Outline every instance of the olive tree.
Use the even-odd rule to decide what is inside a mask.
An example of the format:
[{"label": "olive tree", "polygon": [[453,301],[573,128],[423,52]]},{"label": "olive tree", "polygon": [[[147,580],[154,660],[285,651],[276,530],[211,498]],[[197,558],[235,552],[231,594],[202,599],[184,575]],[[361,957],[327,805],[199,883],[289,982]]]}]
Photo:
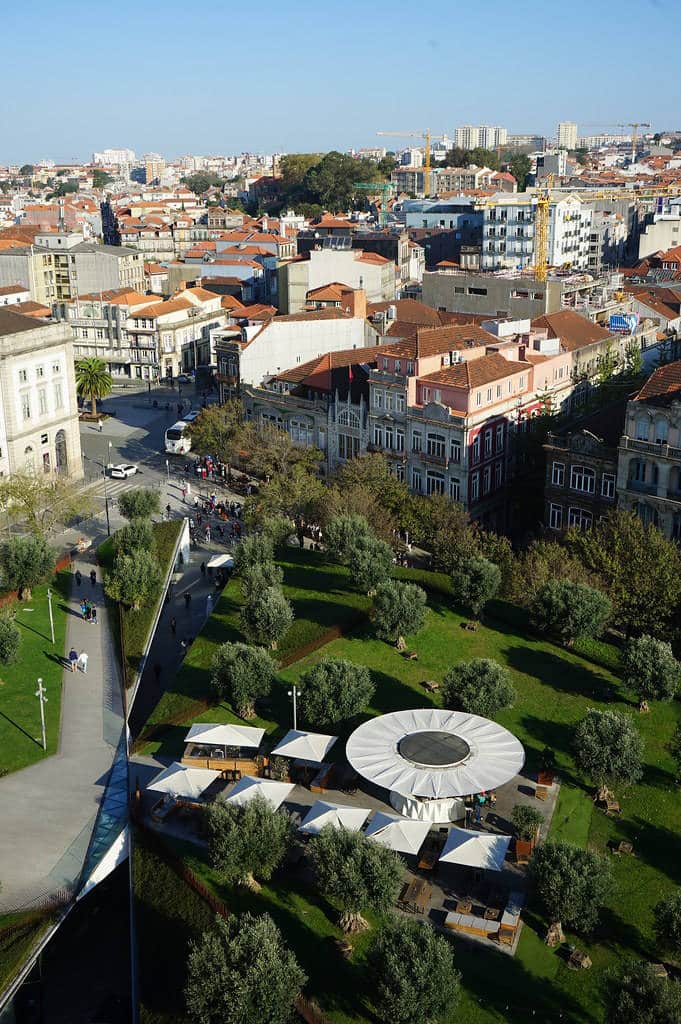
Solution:
[{"label": "olive tree", "polygon": [[227,700],[232,706],[240,718],[251,718],[255,716],[255,701],[259,698],[265,697],[270,691],[275,678],[276,668],[272,658],[266,650],[241,643],[226,643],[221,645],[213,657],[210,668],[210,681],[212,689],[217,698]]},{"label": "olive tree", "polygon": [[241,576],[254,566],[273,563],[274,557],[274,545],[271,535],[264,533],[252,533],[247,536],[239,543],[234,552],[235,570]]},{"label": "olive tree", "polygon": [[152,553],[157,549],[152,524],[148,519],[137,518],[131,520],[128,525],[124,526],[114,534],[113,541],[114,554],[129,554],[138,550],[145,550]]},{"label": "olive tree", "polygon": [[500,664],[492,659],[479,658],[457,664],[448,671],[443,680],[442,693],[445,706],[453,709],[492,718],[501,710],[513,706],[517,695],[511,681],[510,673]]},{"label": "olive tree", "polygon": [[376,588],[373,607],[373,617],[377,636],[382,639],[395,642],[403,635],[417,632],[424,626],[426,611],[426,595],[423,589],[413,584],[387,580],[382,583]]},{"label": "olive tree", "polygon": [[660,977],[656,974],[652,965],[644,961],[625,961],[607,977],[606,990],[606,1024],[679,1024],[681,1020],[681,985],[675,981]]},{"label": "olive tree", "polygon": [[573,744],[576,764],[597,786],[635,783],[642,776],[643,739],[630,718],[619,712],[608,710],[603,711],[591,708],[576,727]]},{"label": "olive tree", "polygon": [[377,931],[366,953],[370,977],[373,1007],[378,1018],[388,1024],[412,1024],[416,1021],[438,1022],[450,1019],[459,999],[460,975],[454,965],[454,951],[451,943],[427,924],[411,919],[392,915]]},{"label": "olive tree", "polygon": [[577,583],[567,579],[554,579],[547,582],[540,588],[530,606],[531,619],[537,628],[557,636],[567,645],[571,645],[578,638],[600,636],[611,613],[611,605],[607,596],[600,591],[583,583]]},{"label": "olive tree", "polygon": [[462,560],[455,569],[452,575],[452,590],[455,602],[459,605],[469,610],[476,618],[480,615],[488,601],[496,595],[501,585],[501,571],[496,564],[481,556],[471,556]]},{"label": "olive tree", "polygon": [[270,586],[252,595],[250,600],[243,606],[241,617],[242,628],[248,637],[254,642],[268,645],[274,650],[291,625],[294,617],[291,604],[278,587]]},{"label": "olive tree", "polygon": [[163,572],[154,554],[144,550],[139,550],[131,554],[121,554],[116,558],[113,569],[107,575],[105,581],[105,592],[113,599],[135,610],[139,609],[142,605],[154,601],[157,597],[163,581]]},{"label": "olive tree", "polygon": [[213,930],[204,932],[199,940],[191,942],[188,959],[185,998],[189,1017],[193,1024],[289,1024],[294,1016],[294,1004],[307,979],[290,949],[285,945],[280,931],[268,914],[253,915],[247,913],[231,916],[226,920],[216,916]]},{"label": "olive tree", "polygon": [[328,556],[340,562],[346,562],[353,546],[360,537],[374,537],[373,532],[365,516],[353,513],[348,513],[337,516],[329,521],[324,530],[324,542]]},{"label": "olive tree", "polygon": [[518,804],[513,807],[511,815],[511,822],[516,836],[519,840],[527,842],[535,839],[538,829],[543,824],[544,818],[543,814],[538,809],[527,804]]},{"label": "olive tree", "polygon": [[221,800],[216,800],[205,808],[205,820],[208,837],[208,851],[211,865],[223,880],[236,882],[254,891],[260,891],[260,880],[268,881],[287,853],[293,841],[294,827],[289,814],[284,810],[275,810],[265,796],[259,794],[241,806]]},{"label": "olive tree", "polygon": [[336,903],[342,908],[339,921],[341,929],[347,933],[367,929],[368,924],[362,915],[365,910],[386,911],[393,905],[401,884],[405,865],[399,856],[388,848],[373,842],[361,833],[326,826],[312,841],[309,848],[319,887],[323,895]]},{"label": "olive tree", "polygon": [[389,579],[393,564],[393,552],[388,544],[374,536],[362,534],[356,538],[350,547],[348,561],[353,579],[361,590],[370,595],[375,592],[378,585]]},{"label": "olive tree", "polygon": [[118,498],[118,505],[121,515],[130,521],[141,519],[150,519],[152,515],[160,513],[160,495],[156,489],[139,487],[131,489],[122,493]]},{"label": "olive tree", "polygon": [[246,604],[252,601],[263,591],[273,587],[280,588],[283,581],[283,570],[273,562],[255,563],[244,566],[241,572],[241,588]]},{"label": "olive tree", "polygon": [[611,875],[606,861],[592,852],[562,841],[556,842],[548,841],[537,847],[532,856],[528,869],[534,897],[551,924],[565,926],[582,933],[591,931],[597,922],[600,910],[608,896],[611,885]]},{"label": "olive tree", "polygon": [[13,616],[9,614],[0,614],[0,663],[6,665],[15,662],[17,658],[22,639],[21,633],[14,620]]},{"label": "olive tree", "polygon": [[681,666],[674,656],[671,645],[646,634],[630,640],[626,646],[623,658],[623,681],[642,699],[672,700],[677,690],[681,674]]},{"label": "olive tree", "polygon": [[327,727],[350,720],[362,712],[371,701],[375,688],[368,669],[364,666],[356,665],[346,660],[323,659],[303,674],[300,680],[301,693],[300,704],[304,720],[312,727]]},{"label": "olive tree", "polygon": [[0,574],[3,586],[9,589],[17,589],[19,601],[31,599],[33,587],[53,576],[56,560],[56,553],[41,535],[29,535],[24,537],[13,537],[0,545]]},{"label": "olive tree", "polygon": [[676,960],[681,959],[681,889],[677,889],[655,905],[654,911],[655,928],[659,944],[664,951],[669,953]]}]

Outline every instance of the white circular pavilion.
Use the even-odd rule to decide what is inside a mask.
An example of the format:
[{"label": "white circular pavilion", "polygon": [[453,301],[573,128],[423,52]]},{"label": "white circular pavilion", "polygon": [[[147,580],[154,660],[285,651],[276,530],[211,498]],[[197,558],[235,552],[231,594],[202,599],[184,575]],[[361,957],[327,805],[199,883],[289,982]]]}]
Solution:
[{"label": "white circular pavilion", "polygon": [[497,788],[510,780],[521,770],[525,759],[523,746],[509,731],[491,720],[472,714],[435,709],[417,709],[390,713],[367,721],[353,732],[346,745],[346,755],[353,768],[369,781],[390,791],[390,804],[405,817],[436,822],[454,821],[464,817],[464,797]]}]

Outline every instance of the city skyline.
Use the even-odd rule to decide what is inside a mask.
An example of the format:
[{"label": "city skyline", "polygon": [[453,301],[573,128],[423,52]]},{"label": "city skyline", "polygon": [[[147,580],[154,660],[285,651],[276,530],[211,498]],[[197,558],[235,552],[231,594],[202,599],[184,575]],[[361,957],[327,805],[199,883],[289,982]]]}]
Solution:
[{"label": "city skyline", "polygon": [[[210,45],[201,43],[201,23],[187,24],[193,43],[186,48],[187,10],[174,0],[164,8],[162,19],[123,0],[114,26],[109,13],[77,0],[67,0],[57,9],[43,0],[29,0],[28,9],[36,17],[29,54],[20,46],[7,48],[5,66],[8,80],[22,83],[20,99],[5,93],[0,162],[87,161],[93,151],[116,145],[164,154],[343,150],[380,145],[377,129],[417,131],[429,125],[434,132],[452,133],[458,124],[501,124],[511,133],[534,132],[553,137],[558,121],[576,121],[585,134],[613,129],[619,121],[650,121],[654,129],[674,129],[677,110],[673,62],[660,61],[652,50],[637,54],[636,75],[616,74],[604,51],[625,54],[647,18],[664,21],[672,36],[681,23],[679,10],[661,0],[642,8],[627,0],[619,6],[618,20],[581,0],[566,13],[551,13],[550,25],[541,6],[533,0],[521,19],[496,0],[488,4],[483,28],[472,10],[445,15],[436,22],[418,23],[402,0],[393,5],[390,18],[355,2],[313,9],[303,0],[293,0],[285,8],[267,2],[261,30],[246,12],[215,9],[209,12]],[[27,7],[5,12],[6,39],[23,37]],[[395,88],[407,65],[422,68],[407,88]],[[452,89],[437,88],[438,79],[452,82]],[[561,53],[570,61],[568,69],[560,64]],[[60,88],[46,88],[52,76]]]}]

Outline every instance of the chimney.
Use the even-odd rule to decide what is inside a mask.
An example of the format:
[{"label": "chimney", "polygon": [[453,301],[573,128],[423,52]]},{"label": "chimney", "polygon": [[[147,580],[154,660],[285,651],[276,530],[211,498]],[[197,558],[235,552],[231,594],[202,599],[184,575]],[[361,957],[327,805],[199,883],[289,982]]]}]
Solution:
[{"label": "chimney", "polygon": [[178,291],[182,291],[186,289],[187,285],[186,281],[185,280],[181,280],[178,285]]},{"label": "chimney", "polygon": [[267,215],[263,215],[262,220],[262,231],[265,232],[268,230],[268,219]]},{"label": "chimney", "polygon": [[346,289],[341,294],[341,304],[344,311],[349,313],[353,317],[367,318],[367,307],[366,292],[362,289]]}]

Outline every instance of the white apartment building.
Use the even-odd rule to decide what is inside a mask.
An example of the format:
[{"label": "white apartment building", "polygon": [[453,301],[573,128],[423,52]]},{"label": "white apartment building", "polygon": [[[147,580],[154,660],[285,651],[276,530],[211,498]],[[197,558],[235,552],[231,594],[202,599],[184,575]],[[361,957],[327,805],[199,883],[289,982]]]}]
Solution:
[{"label": "white apartment building", "polygon": [[[387,301],[395,297],[397,268],[394,262],[378,254],[357,249],[328,247],[311,251],[307,260],[298,259],[280,264],[278,271],[278,285],[279,307],[283,314],[296,314],[305,310],[307,303],[307,292],[331,283],[340,283],[352,289],[364,289],[368,302]],[[311,358],[319,353],[314,352],[307,358]],[[285,363],[281,369],[287,368]]]},{"label": "white apartment building", "polygon": [[71,332],[66,325],[36,320],[16,312],[8,307],[0,307],[0,476],[8,476],[16,472],[33,472],[47,475],[56,473],[78,480],[82,475],[82,466]]},{"label": "white apartment building", "polygon": [[[522,269],[535,263],[535,229],[536,207],[526,196],[496,193],[493,204],[484,207],[481,270]],[[569,266],[575,269],[588,269],[589,239],[592,211],[575,196],[552,198],[549,210],[548,265],[558,267]]]},{"label": "white apartment building", "polygon": [[558,147],[566,149],[571,151],[577,149],[577,123],[570,121],[558,122],[557,131],[557,137]]},{"label": "white apartment building", "polygon": [[506,128],[499,126],[480,125],[480,126],[464,125],[455,129],[454,136],[454,146],[466,149],[472,149],[479,147],[492,149],[506,144],[508,139],[508,133]]},{"label": "white apartment building", "polygon": [[113,148],[98,152],[92,154],[92,164],[109,166],[110,165],[134,163],[136,159],[135,152],[130,149],[117,149]]}]

